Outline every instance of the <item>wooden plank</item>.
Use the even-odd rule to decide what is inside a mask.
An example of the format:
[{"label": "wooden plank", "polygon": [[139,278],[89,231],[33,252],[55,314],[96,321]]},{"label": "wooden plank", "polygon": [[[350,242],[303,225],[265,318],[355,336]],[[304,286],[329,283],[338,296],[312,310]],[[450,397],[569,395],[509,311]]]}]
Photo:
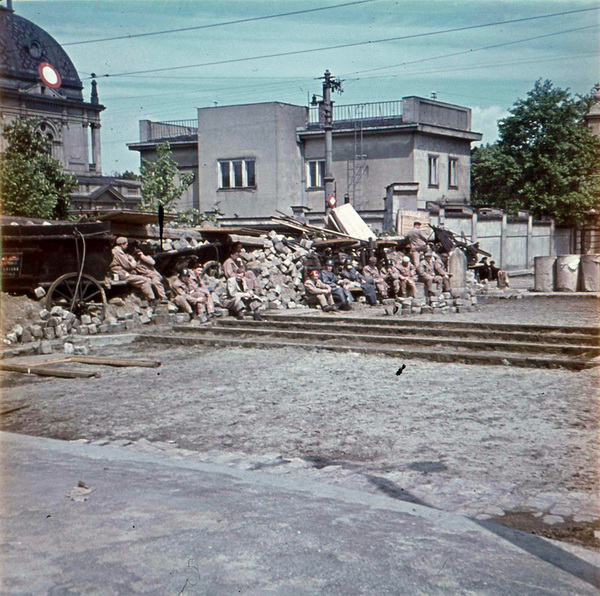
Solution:
[{"label": "wooden plank", "polygon": [[11,364],[2,362],[0,365],[0,370],[11,372],[15,372],[27,374],[33,374],[41,376],[47,376],[63,378],[87,378],[99,376],[96,372],[75,371],[57,368],[50,368],[33,365],[27,365]]},{"label": "wooden plank", "polygon": [[22,405],[20,406],[11,408],[11,409],[0,411],[0,416],[6,415],[23,409],[30,407],[29,405]]},{"label": "wooden plank", "polygon": [[65,361],[86,364],[104,365],[118,367],[146,367],[155,368],[161,366],[161,362],[159,361],[141,359],[119,358],[108,358],[85,356],[72,356],[63,360]]}]

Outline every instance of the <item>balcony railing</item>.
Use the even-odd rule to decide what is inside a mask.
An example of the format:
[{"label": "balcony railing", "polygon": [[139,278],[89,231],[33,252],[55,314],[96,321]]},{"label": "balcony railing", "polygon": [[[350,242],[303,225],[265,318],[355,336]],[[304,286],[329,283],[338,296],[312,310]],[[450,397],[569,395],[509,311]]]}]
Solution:
[{"label": "balcony railing", "polygon": [[160,140],[173,139],[183,137],[193,137],[197,135],[198,131],[198,120],[191,119],[187,120],[180,120],[157,122],[150,122],[149,140]]},{"label": "balcony railing", "polygon": [[[402,115],[402,100],[393,101],[340,105],[334,105],[333,112],[333,122],[336,123],[360,121],[369,121],[369,123],[378,124],[383,123],[387,120],[399,121]],[[309,125],[319,125],[319,107],[311,107],[309,111]]]}]

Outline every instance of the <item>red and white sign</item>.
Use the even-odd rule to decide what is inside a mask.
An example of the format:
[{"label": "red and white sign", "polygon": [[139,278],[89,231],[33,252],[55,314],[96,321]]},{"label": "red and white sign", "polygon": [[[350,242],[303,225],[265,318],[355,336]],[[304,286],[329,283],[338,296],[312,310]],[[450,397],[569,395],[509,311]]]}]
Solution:
[{"label": "red and white sign", "polygon": [[59,88],[61,85],[61,77],[57,69],[49,63],[45,62],[41,62],[38,67],[38,72],[42,80],[45,85],[51,88]]},{"label": "red and white sign", "polygon": [[335,195],[336,194],[331,194],[326,201],[328,206],[333,209],[334,208],[335,208],[337,201]]}]

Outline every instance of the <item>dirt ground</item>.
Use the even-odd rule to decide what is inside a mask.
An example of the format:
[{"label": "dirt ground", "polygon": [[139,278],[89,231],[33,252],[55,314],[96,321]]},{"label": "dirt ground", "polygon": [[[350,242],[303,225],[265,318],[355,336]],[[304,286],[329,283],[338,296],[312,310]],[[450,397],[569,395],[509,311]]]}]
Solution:
[{"label": "dirt ground", "polygon": [[[62,380],[3,373],[2,413],[23,406],[27,407],[0,416],[1,430],[72,440],[175,442],[181,449],[211,455],[236,454],[238,463],[274,460],[303,463],[326,481],[343,483],[366,490],[382,490],[392,496],[503,523],[545,535],[574,540],[592,546],[600,546],[593,534],[600,518],[599,488],[598,369],[576,372],[394,360],[384,357],[285,349],[267,350],[232,348],[131,346],[104,349],[94,354],[160,359],[161,368],[102,369],[100,378]],[[395,374],[401,364],[407,364],[401,375]],[[309,473],[300,464],[297,474]]]}]

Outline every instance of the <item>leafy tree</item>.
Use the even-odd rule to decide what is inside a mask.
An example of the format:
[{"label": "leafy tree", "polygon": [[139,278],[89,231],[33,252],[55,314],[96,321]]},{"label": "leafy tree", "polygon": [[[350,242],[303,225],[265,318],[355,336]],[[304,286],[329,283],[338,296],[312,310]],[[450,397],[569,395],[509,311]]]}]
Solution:
[{"label": "leafy tree", "polygon": [[589,108],[589,98],[573,97],[568,90],[553,87],[552,82],[539,80],[524,100],[520,98],[509,111],[510,115],[499,122],[499,140],[492,145],[481,146],[473,151],[472,168],[472,202],[474,206],[493,206],[502,208],[513,214],[521,209],[530,211],[536,216],[551,215],[559,222],[575,222],[582,219],[586,212],[600,205],[600,198],[597,167],[600,160],[600,142],[590,131],[583,118]]},{"label": "leafy tree", "polygon": [[60,163],[50,156],[50,143],[35,131],[38,120],[32,119],[23,120],[17,119],[4,127],[3,134],[7,145],[5,151],[0,154],[0,194],[2,202],[2,213],[6,215],[63,219],[67,217],[70,203],[70,194],[76,186],[76,178],[64,172]]},{"label": "leafy tree", "polygon": [[157,147],[157,157],[156,161],[143,160],[141,171],[142,186],[141,190],[142,198],[142,209],[148,211],[156,211],[159,205],[163,205],[166,212],[175,211],[175,204],[181,197],[193,180],[193,174],[180,174],[176,163],[173,159],[169,143],[165,142]]},{"label": "leafy tree", "polygon": [[140,177],[134,172],[129,170],[125,170],[124,172],[113,171],[111,175],[115,178],[125,180],[139,180]]}]

